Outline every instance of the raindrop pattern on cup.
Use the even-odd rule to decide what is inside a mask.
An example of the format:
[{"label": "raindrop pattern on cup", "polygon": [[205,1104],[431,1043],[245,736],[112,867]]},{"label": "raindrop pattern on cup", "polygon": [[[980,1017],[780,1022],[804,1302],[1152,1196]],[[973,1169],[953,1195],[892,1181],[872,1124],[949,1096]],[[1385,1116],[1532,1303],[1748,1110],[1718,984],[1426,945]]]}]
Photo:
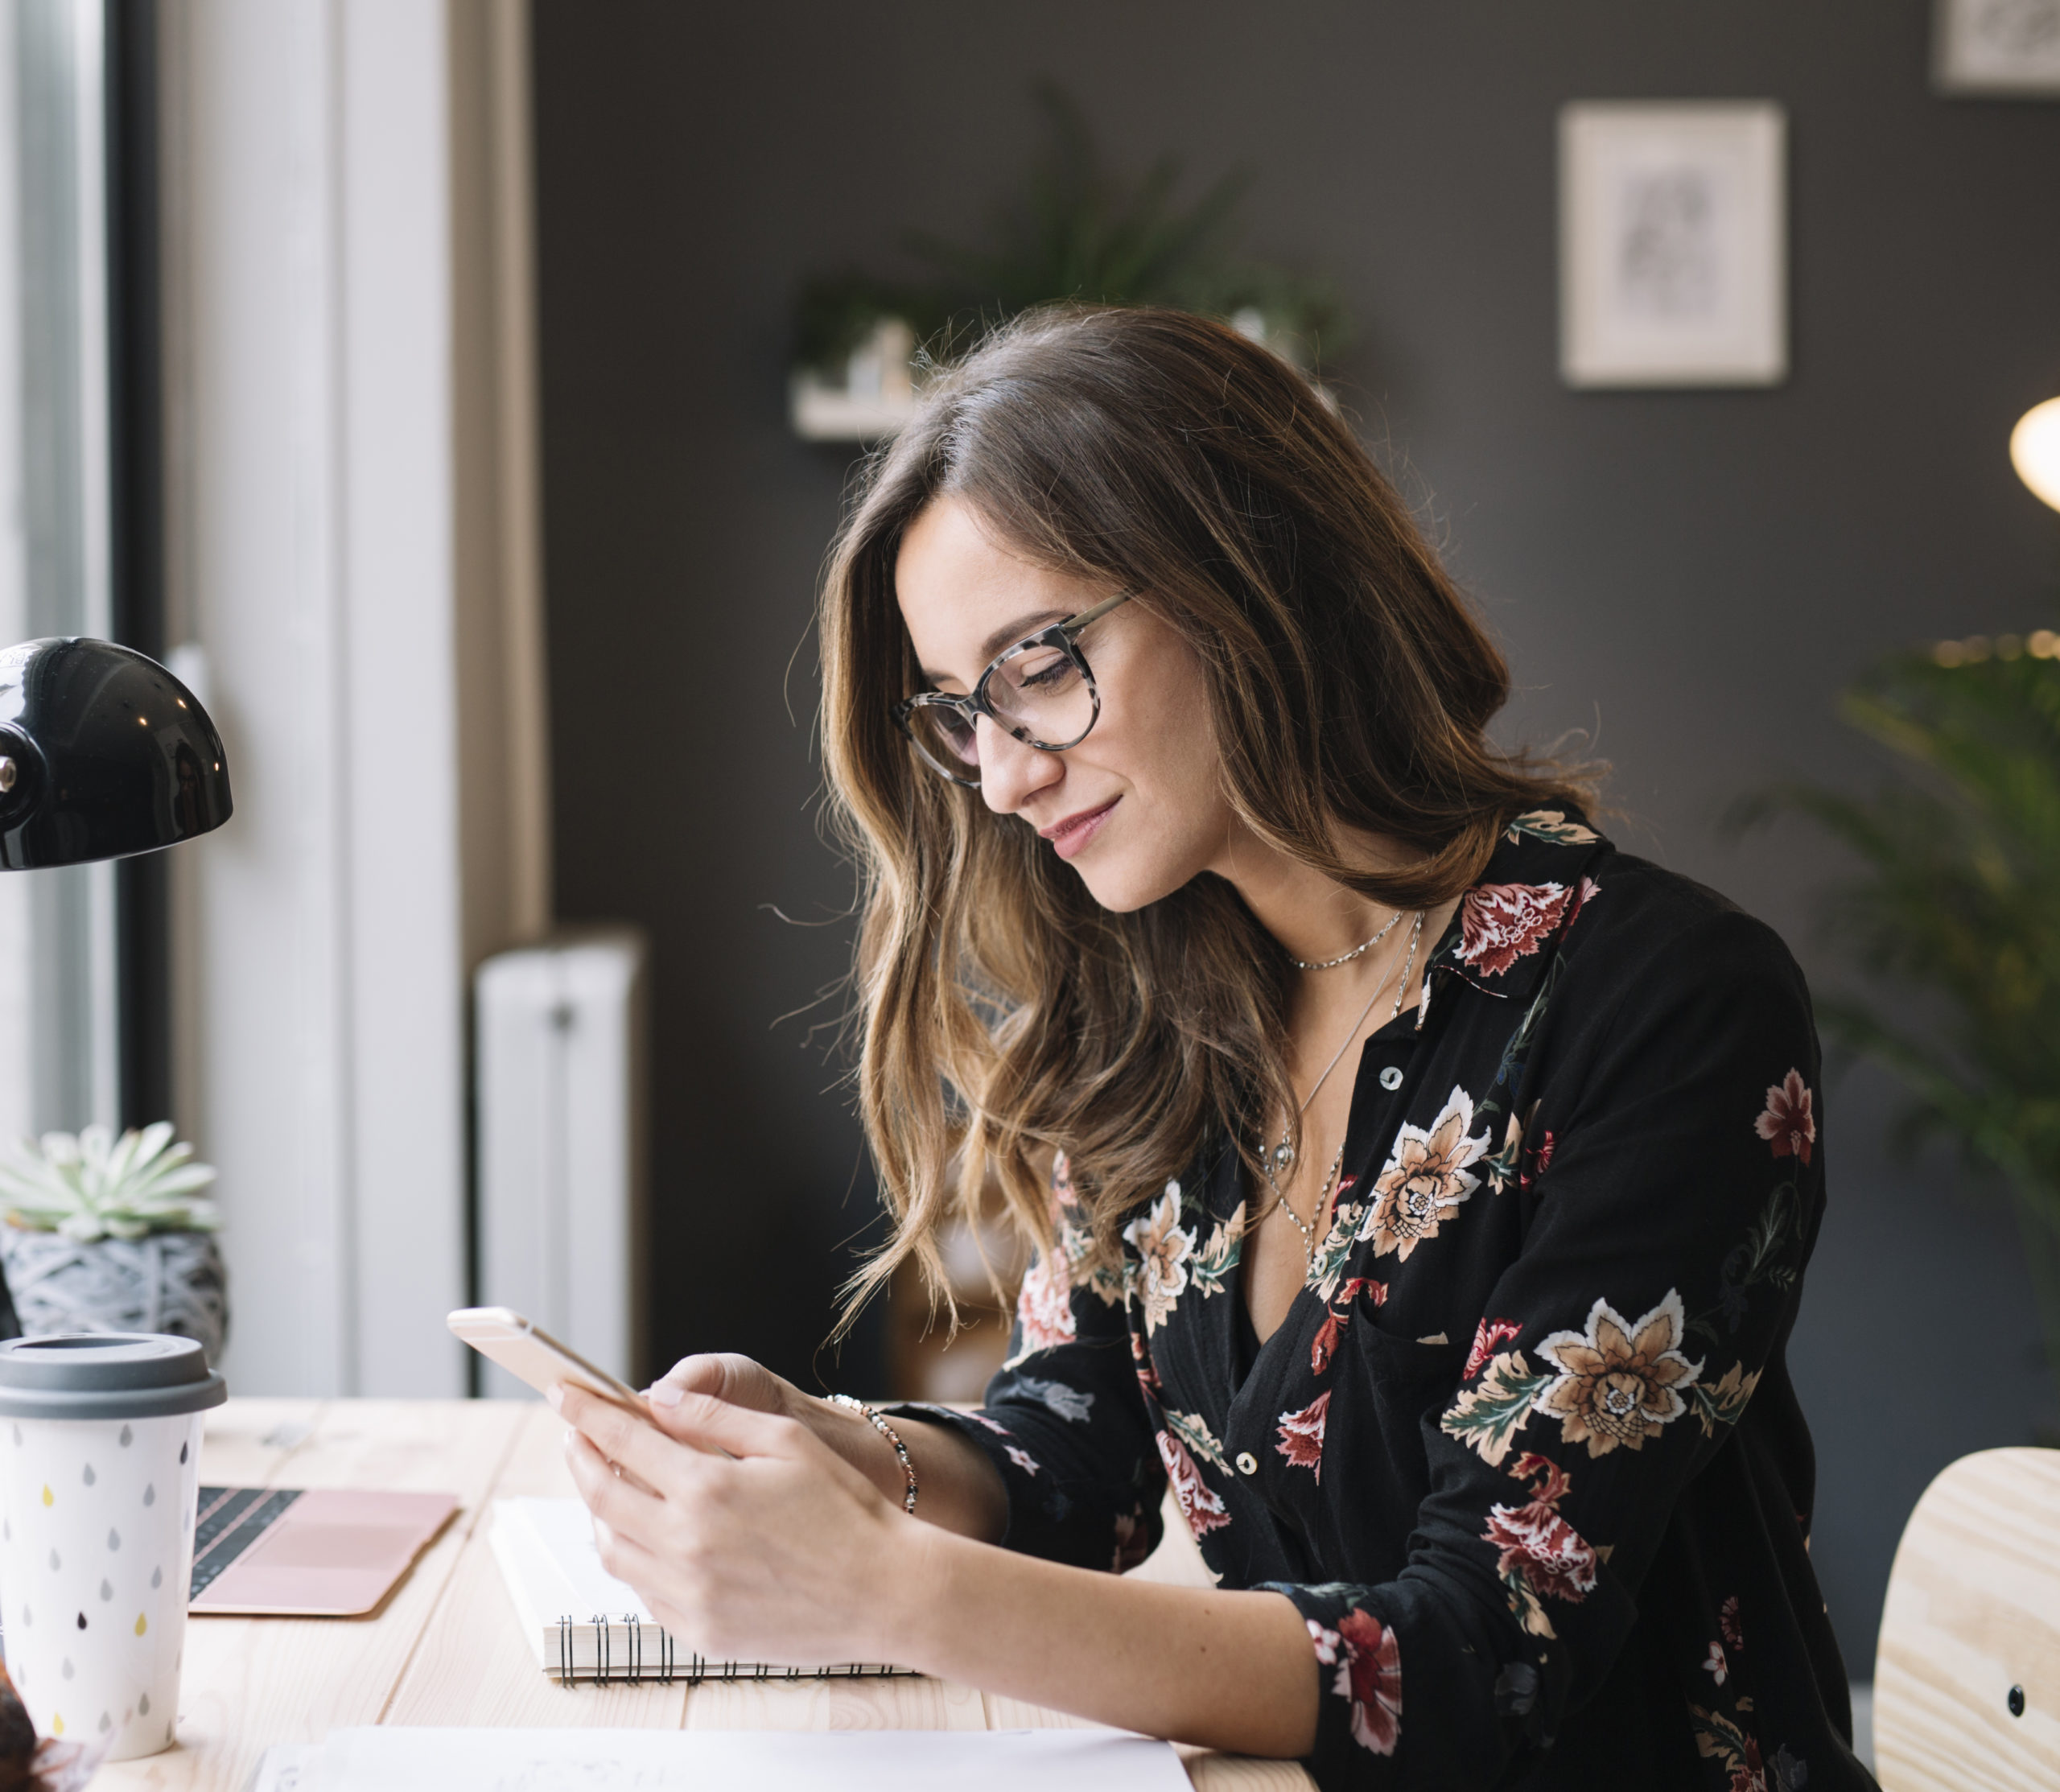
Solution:
[{"label": "raindrop pattern on cup", "polygon": [[[106,1743],[113,1761],[146,1755],[175,1742],[179,1667],[186,1620],[183,1575],[189,1560],[204,1408],[220,1402],[223,1389],[196,1349],[189,1373],[183,1341],[141,1337],[84,1341],[60,1353],[36,1340],[0,1341],[0,1613],[16,1685],[42,1733]],[[134,1382],[126,1378],[125,1360],[142,1365]]]}]

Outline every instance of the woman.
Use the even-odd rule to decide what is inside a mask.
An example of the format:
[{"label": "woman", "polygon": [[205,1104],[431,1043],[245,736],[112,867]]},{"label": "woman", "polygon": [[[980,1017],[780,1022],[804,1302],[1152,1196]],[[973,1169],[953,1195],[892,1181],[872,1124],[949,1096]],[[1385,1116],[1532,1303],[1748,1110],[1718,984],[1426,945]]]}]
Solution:
[{"label": "woman", "polygon": [[[863,871],[862,1110],[899,1230],[865,1287],[913,1254],[934,1274],[938,1224],[994,1180],[1037,1242],[1009,1359],[976,1414],[814,1400],[741,1357],[690,1357],[651,1391],[655,1430],[562,1390],[573,1467],[613,1571],[707,1653],[780,1661],[890,1660],[1124,1727],[1246,1753],[1304,1757],[1322,1786],[1840,1788],[1872,1784],[1852,1756],[1844,1673],[1807,1555],[1813,1457],[1783,1358],[1823,1202],[1816,1044],[1803,980],[1778,938],[1713,893],[1614,850],[1584,817],[1577,784],[1489,743],[1507,671],[1366,451],[1292,369],[1223,327],[1178,314],[1087,310],[1019,322],[941,380],[870,475],[833,556],[822,599],[825,765]],[[1208,1590],[1122,1579],[1154,1544],[1168,1479],[1218,1585]]]}]

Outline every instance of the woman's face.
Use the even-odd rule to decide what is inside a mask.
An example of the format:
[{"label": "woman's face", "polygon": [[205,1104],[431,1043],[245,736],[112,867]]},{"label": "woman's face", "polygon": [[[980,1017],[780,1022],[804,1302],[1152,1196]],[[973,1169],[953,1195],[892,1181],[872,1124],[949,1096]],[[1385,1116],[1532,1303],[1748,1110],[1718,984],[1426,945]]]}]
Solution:
[{"label": "woman's face", "polygon": [[[1101,694],[1101,716],[1084,740],[1061,752],[1045,752],[1016,741],[983,715],[976,726],[983,798],[996,814],[1019,815],[1074,868],[1098,903],[1119,912],[1143,908],[1223,861],[1238,826],[1221,789],[1220,764],[1201,664],[1179,636],[1140,604],[1129,603],[1090,625],[1078,641]],[[898,602],[926,683],[947,693],[968,694],[996,654],[1037,629],[1073,616],[1114,594],[1110,587],[1035,565],[1008,550],[965,501],[946,496],[932,501],[906,532],[895,569]]]}]

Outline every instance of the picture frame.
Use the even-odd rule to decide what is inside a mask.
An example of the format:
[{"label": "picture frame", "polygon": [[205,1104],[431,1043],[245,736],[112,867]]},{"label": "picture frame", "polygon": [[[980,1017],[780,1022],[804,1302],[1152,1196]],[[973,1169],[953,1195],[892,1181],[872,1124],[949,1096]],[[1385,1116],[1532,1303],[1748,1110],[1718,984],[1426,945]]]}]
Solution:
[{"label": "picture frame", "polygon": [[1570,103],[1559,115],[1561,377],[1572,388],[1773,387],[1788,374],[1786,114],[1779,105],[1765,101]]},{"label": "picture frame", "polygon": [[2060,97],[2060,0],[1934,0],[1934,82],[1942,93],[1972,97],[2036,99]]}]

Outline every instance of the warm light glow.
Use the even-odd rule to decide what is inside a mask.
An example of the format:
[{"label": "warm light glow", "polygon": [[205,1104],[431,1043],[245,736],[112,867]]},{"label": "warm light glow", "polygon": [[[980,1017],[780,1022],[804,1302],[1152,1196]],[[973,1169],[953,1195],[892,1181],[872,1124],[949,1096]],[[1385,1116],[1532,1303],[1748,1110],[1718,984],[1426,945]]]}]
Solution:
[{"label": "warm light glow", "polygon": [[2013,431],[2010,443],[2011,459],[2017,472],[2030,490],[2047,505],[2060,510],[2060,398],[2052,398],[2036,406],[2021,418]]}]

